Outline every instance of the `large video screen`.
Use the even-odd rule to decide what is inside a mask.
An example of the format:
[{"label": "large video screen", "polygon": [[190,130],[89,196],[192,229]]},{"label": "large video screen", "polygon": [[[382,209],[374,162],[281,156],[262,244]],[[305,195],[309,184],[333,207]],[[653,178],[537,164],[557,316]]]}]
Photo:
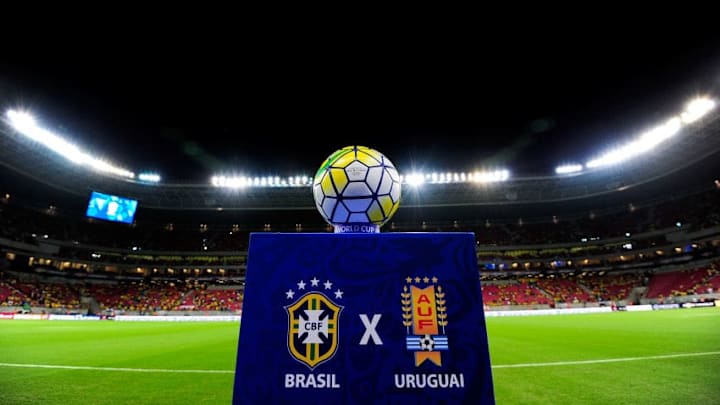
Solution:
[{"label": "large video screen", "polygon": [[86,215],[89,217],[118,222],[127,223],[132,223],[137,207],[138,201],[131,199],[101,193],[93,191],[89,200]]}]

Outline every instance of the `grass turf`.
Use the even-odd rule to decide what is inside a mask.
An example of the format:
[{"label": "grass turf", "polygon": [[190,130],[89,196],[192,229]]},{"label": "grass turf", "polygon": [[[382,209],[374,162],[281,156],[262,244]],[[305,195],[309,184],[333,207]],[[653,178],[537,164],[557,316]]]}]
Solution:
[{"label": "grass turf", "polygon": [[[672,354],[720,352],[720,309],[710,308],[632,313],[494,318],[487,318],[496,399],[498,404],[717,403],[720,399],[720,354],[654,359],[647,357]],[[236,323],[152,323],[33,321],[0,321],[0,363],[181,370],[234,370],[239,325]],[[138,372],[11,367],[0,365],[0,404],[229,404],[232,397],[233,374],[144,373]],[[531,364],[642,357],[633,361],[562,365],[526,366]],[[519,367],[502,367],[508,365],[527,365]]]}]

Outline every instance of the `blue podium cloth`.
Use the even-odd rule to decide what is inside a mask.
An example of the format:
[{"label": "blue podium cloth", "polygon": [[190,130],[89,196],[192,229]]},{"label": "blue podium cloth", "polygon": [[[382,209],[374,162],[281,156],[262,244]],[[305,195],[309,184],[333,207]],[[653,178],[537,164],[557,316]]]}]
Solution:
[{"label": "blue podium cloth", "polygon": [[294,234],[254,233],[250,238],[243,310],[238,347],[233,403],[240,404],[344,404],[494,403],[489,354],[473,233]]}]

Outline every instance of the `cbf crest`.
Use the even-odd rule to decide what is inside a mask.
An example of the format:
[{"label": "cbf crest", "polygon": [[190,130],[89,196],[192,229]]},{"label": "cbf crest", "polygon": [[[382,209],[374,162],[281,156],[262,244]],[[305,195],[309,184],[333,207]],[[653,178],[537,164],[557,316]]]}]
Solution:
[{"label": "cbf crest", "polygon": [[444,329],[448,325],[445,293],[437,278],[419,277],[406,277],[401,298],[403,317],[403,325],[406,329],[406,350],[414,352],[416,368],[428,359],[437,366],[442,366],[441,352],[449,350],[448,339]]},{"label": "cbf crest", "polygon": [[340,314],[343,307],[325,294],[334,295],[335,300],[341,300],[344,292],[338,288],[333,289],[333,283],[329,280],[322,284],[315,276],[310,282],[309,286],[302,280],[297,283],[297,292],[291,289],[285,293],[288,300],[294,299],[296,294],[301,296],[291,304],[284,307],[288,316],[288,331],[287,344],[290,355],[296,360],[304,364],[312,370],[320,364],[329,360],[335,355],[339,342],[339,330]]}]

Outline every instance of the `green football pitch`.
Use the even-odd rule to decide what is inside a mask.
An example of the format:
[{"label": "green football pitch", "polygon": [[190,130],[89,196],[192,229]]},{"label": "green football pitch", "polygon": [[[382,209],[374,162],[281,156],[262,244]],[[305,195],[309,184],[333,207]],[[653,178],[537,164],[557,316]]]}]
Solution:
[{"label": "green football pitch", "polygon": [[[626,312],[583,315],[488,318],[487,323],[497,404],[703,404],[720,403],[720,309],[708,308],[646,312]],[[0,404],[231,404],[236,349],[239,323],[154,323],[132,322],[0,321]]]}]

